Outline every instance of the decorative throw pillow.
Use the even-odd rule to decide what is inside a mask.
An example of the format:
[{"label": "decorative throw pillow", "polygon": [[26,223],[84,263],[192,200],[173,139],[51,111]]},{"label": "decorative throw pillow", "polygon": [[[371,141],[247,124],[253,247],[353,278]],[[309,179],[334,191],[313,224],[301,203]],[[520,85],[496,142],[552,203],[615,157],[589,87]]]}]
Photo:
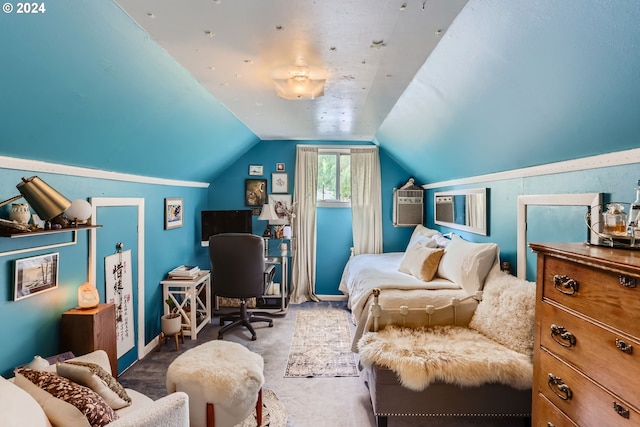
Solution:
[{"label": "decorative throw pillow", "polygon": [[114,409],[120,409],[131,404],[131,399],[127,394],[123,386],[110,374],[104,370],[101,366],[94,363],[75,361],[74,360],[58,363],[56,367],[58,375],[67,378],[76,383],[88,387],[97,393]]},{"label": "decorative throw pillow", "polygon": [[52,427],[47,418],[45,413],[34,398],[28,393],[12,382],[0,376],[0,413],[1,425],[4,427]]},{"label": "decorative throw pillow", "polygon": [[468,327],[517,352],[531,356],[533,352],[534,321],[535,313],[535,294],[536,288],[535,283],[523,280],[499,270],[492,270],[486,280],[483,292],[483,299],[478,305]]},{"label": "decorative throw pillow", "polygon": [[431,281],[433,278],[437,270],[441,259],[444,253],[444,249],[440,248],[433,248],[416,245],[406,251],[399,267],[399,271],[409,274],[423,281]]},{"label": "decorative throw pillow", "polygon": [[470,295],[482,289],[485,279],[491,268],[495,263],[498,252],[498,246],[494,243],[479,243],[469,242],[464,240],[458,236],[453,235],[451,241],[446,247],[437,272],[438,276],[445,278],[455,283],[463,289]]},{"label": "decorative throw pillow", "polygon": [[52,373],[24,368],[20,368],[15,371],[16,376],[15,383],[37,400],[40,405],[53,425],[72,427],[81,426],[102,427],[119,418],[114,410],[96,393],[88,388]]}]

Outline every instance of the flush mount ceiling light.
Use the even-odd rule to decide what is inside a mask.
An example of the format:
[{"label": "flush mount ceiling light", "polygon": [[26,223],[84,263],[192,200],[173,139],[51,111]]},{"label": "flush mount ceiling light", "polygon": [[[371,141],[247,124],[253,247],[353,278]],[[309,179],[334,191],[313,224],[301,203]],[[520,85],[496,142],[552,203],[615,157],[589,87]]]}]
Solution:
[{"label": "flush mount ceiling light", "polygon": [[272,72],[272,76],[276,89],[277,95],[288,100],[311,100],[324,95],[324,87],[326,80],[326,73],[324,70],[312,69],[305,64],[301,59],[297,59],[296,65],[277,69]]}]

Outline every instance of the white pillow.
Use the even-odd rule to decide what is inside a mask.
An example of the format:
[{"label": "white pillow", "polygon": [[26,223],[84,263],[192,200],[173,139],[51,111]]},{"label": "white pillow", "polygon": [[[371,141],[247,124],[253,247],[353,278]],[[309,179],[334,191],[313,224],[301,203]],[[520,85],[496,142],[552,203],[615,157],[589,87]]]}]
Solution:
[{"label": "white pillow", "polygon": [[[428,238],[430,241],[433,236],[440,233],[439,231],[430,229],[422,225],[417,225],[414,229],[411,236],[408,244],[407,245],[407,251],[415,242],[426,242]],[[430,247],[436,247],[435,246]]]},{"label": "white pillow", "polygon": [[451,241],[445,248],[445,252],[439,265],[437,275],[455,283],[470,294],[482,289],[485,279],[491,268],[495,264],[498,251],[498,245],[494,243],[479,243],[469,242],[464,240],[458,236],[453,235]]},{"label": "white pillow", "polygon": [[430,237],[428,237],[423,234],[418,233],[410,240],[405,251],[406,252],[415,247],[426,247],[435,248],[438,246],[436,240]]},{"label": "white pillow", "polygon": [[26,426],[33,427],[50,427],[51,425],[46,416],[43,410],[35,399],[29,394],[18,386],[3,377],[0,377],[0,412],[2,419],[2,426],[7,427],[22,427]]},{"label": "white pillow", "polygon": [[483,291],[483,299],[478,305],[470,322],[469,327],[515,351],[533,357],[533,348],[535,311],[535,296],[536,288],[535,283],[523,280],[499,270],[494,270],[488,276]]}]

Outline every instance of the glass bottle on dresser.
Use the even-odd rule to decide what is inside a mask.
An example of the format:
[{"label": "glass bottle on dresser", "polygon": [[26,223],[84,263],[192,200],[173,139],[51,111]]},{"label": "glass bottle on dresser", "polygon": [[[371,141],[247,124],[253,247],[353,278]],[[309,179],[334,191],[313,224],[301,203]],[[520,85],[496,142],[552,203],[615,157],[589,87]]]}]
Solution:
[{"label": "glass bottle on dresser", "polygon": [[640,217],[640,180],[639,180],[636,187],[636,196],[635,201],[631,203],[630,208],[628,219],[628,224],[627,233],[631,239],[630,243],[632,247],[633,246],[640,245],[640,223],[639,225]]}]

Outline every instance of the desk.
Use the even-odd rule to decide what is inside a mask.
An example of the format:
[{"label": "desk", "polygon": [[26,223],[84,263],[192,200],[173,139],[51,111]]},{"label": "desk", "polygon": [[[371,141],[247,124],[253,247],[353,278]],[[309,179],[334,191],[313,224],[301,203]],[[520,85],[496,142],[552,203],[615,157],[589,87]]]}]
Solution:
[{"label": "desk", "polygon": [[[274,248],[269,252],[265,258],[265,264],[280,266],[281,274],[280,293],[275,295],[264,295],[258,298],[256,309],[261,312],[267,312],[275,315],[286,314],[288,306],[289,290],[289,263],[291,256],[291,251],[282,251]],[[215,296],[213,310],[218,313],[220,309],[218,298]]]},{"label": "desk", "polygon": [[[210,322],[211,316],[210,297],[211,299],[211,287],[210,274],[209,270],[201,270],[200,274],[194,279],[189,280],[179,279],[166,279],[160,282],[163,287],[163,302],[170,298],[172,299],[182,317],[183,323],[183,335],[190,336],[193,341],[197,338],[197,334],[206,324]],[[164,314],[169,314],[169,309],[168,304],[164,303]]]}]

